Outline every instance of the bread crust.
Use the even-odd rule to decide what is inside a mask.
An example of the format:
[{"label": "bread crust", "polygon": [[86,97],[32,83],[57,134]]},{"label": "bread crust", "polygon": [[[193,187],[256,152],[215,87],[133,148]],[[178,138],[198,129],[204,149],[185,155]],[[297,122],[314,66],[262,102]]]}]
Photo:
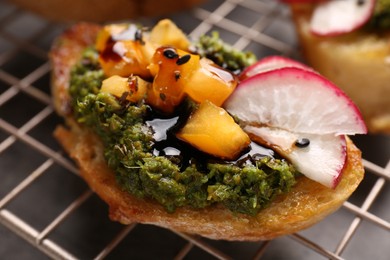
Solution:
[{"label": "bread crust", "polygon": [[182,232],[196,234],[213,239],[256,241],[254,240],[268,240],[283,235],[292,233],[311,226],[339,208],[355,189],[363,178],[364,172],[360,152],[347,136],[347,163],[343,171],[342,179],[336,189],[329,189],[304,177],[300,177],[297,183],[289,193],[278,197],[266,208],[255,216],[249,216],[244,214],[234,213],[220,205],[212,206],[202,209],[193,209],[186,207],[179,208],[173,213],[167,213],[163,207],[154,201],[137,198],[124,191],[118,186],[113,171],[108,168],[104,160],[102,144],[97,136],[90,130],[76,123],[63,104],[69,97],[65,94],[69,86],[69,69],[77,60],[80,55],[80,50],[94,42],[94,35],[85,31],[93,32],[99,27],[89,24],[78,24],[62,35],[54,44],[50,55],[53,66],[53,93],[54,103],[59,114],[65,118],[67,126],[58,126],[54,134],[66,151],[77,163],[80,168],[81,175],[96,194],[109,205],[109,215],[112,220],[125,224],[129,224],[135,222],[160,226]]},{"label": "bread crust", "polygon": [[314,4],[291,4],[291,10],[294,22],[299,39],[303,55],[308,64],[332,81],[346,92],[346,93],[357,105],[361,111],[368,128],[371,133],[390,133],[390,104],[389,100],[390,94],[390,32],[378,34],[359,31],[338,36],[328,37],[316,36],[310,32],[309,23],[313,10]]}]

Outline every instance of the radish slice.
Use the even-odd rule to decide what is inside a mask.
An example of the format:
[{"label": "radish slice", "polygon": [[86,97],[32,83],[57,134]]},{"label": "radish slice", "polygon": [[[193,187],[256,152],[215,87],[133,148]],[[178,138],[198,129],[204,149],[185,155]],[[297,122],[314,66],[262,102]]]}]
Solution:
[{"label": "radish slice", "polygon": [[373,13],[376,1],[377,0],[330,0],[318,4],[315,9],[310,22],[310,29],[313,34],[320,36],[334,36],[346,33],[351,32],[361,27],[369,20]]},{"label": "radish slice", "polygon": [[260,73],[241,82],[224,105],[225,109],[240,120],[244,130],[251,135],[252,140],[264,144],[273,148],[292,162],[302,174],[330,188],[334,188],[337,184],[346,161],[346,141],[344,135],[349,134],[367,133],[367,129],[358,108],[342,91],[325,78],[314,72],[292,67],[286,67]]},{"label": "radish slice", "polygon": [[[339,182],[342,171],[346,162],[346,143],[345,136],[325,135],[315,135],[294,133],[279,129],[274,129],[267,127],[246,126],[244,129],[247,133],[254,135],[262,139],[263,144],[271,146],[283,156],[289,159],[299,171],[307,177],[330,188],[335,188]],[[307,141],[300,145],[299,144],[302,140]]]},{"label": "radish slice", "polygon": [[356,105],[341,90],[328,80],[316,73],[296,68],[282,68],[258,74],[241,82],[229,98],[224,105],[227,110],[241,120],[247,122],[259,123],[299,133],[322,134],[328,134],[341,135],[346,134],[350,135],[367,133],[367,129],[360,112]]},{"label": "radish slice", "polygon": [[274,55],[276,56],[269,56],[262,59],[248,67],[240,74],[239,79],[242,80],[253,76],[260,73],[280,68],[287,67],[292,67],[301,68],[301,69],[313,71],[313,69],[297,61],[290,59],[286,57],[280,56]]}]

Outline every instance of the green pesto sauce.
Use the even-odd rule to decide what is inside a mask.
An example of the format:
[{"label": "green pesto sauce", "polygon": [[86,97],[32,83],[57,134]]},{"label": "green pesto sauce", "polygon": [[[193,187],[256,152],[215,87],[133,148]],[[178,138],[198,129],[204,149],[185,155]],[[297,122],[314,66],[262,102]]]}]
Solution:
[{"label": "green pesto sauce", "polygon": [[221,40],[217,31],[213,31],[210,36],[206,35],[202,35],[199,39],[194,45],[196,52],[203,57],[206,57],[212,60],[217,64],[224,68],[234,72],[234,73],[238,73],[246,67],[251,65],[257,61],[256,57],[253,53],[249,51],[245,52],[234,49],[233,47],[226,43]]},{"label": "green pesto sauce", "polygon": [[369,22],[367,23],[368,28],[378,30],[385,30],[390,29],[390,0],[377,0],[376,3],[373,15]]},{"label": "green pesto sauce", "polygon": [[104,154],[110,168],[114,170],[118,182],[124,190],[138,197],[152,199],[163,205],[168,212],[172,212],[178,207],[186,206],[194,208],[202,208],[217,203],[221,203],[232,211],[252,215],[268,205],[276,195],[287,192],[296,183],[295,178],[298,173],[291,164],[282,159],[276,159],[271,157],[251,158],[251,163],[243,163],[220,161],[213,158],[200,165],[198,158],[191,158],[186,166],[176,158],[158,155],[154,155],[155,142],[152,128],[145,123],[147,119],[153,111],[144,103],[133,104],[109,94],[99,92],[99,88],[104,76],[97,62],[97,53],[92,49],[87,49],[81,61],[72,69],[70,92],[73,99],[72,104],[73,112],[79,123],[83,124],[93,129],[101,138],[105,146]]}]

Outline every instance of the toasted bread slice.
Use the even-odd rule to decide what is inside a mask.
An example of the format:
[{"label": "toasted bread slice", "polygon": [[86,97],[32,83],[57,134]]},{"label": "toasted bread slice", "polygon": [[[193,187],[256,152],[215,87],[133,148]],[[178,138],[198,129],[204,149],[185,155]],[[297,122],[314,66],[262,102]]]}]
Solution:
[{"label": "toasted bread slice", "polygon": [[159,204],[150,200],[137,198],[122,190],[117,184],[114,173],[106,164],[103,154],[102,144],[97,136],[90,130],[76,123],[66,105],[70,99],[67,93],[70,69],[81,55],[81,50],[94,42],[98,26],[89,24],[78,24],[63,34],[54,44],[50,55],[53,66],[53,96],[56,109],[66,120],[67,126],[59,126],[55,131],[55,136],[67,152],[79,165],[81,175],[91,188],[95,192],[109,205],[109,215],[112,220],[127,224],[135,222],[155,225],[183,232],[195,234],[214,239],[235,240],[268,240],[285,234],[289,234],[311,226],[339,208],[342,204],[351,194],[362,180],[364,173],[360,152],[348,137],[347,140],[347,163],[343,171],[342,178],[336,189],[329,189],[304,177],[300,177],[297,183],[289,193],[278,197],[266,208],[255,216],[233,213],[220,205],[215,205],[202,209],[194,209],[185,207],[179,208],[173,213],[169,213]]},{"label": "toasted bread slice", "polygon": [[357,104],[361,111],[368,127],[369,131],[373,133],[378,132],[390,133],[390,32],[381,34],[369,33],[361,30],[351,33],[339,36],[327,37],[316,36],[311,33],[309,24],[314,5],[312,4],[292,4],[291,9],[296,28],[304,57],[310,66],[332,81],[347,93],[348,96]]}]

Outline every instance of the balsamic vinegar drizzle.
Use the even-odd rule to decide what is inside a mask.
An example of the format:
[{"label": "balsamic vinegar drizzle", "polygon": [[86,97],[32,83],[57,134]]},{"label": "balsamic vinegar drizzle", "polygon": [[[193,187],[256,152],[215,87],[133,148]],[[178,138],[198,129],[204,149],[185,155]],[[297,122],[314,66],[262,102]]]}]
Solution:
[{"label": "balsamic vinegar drizzle", "polygon": [[231,161],[218,158],[198,150],[185,142],[176,138],[175,134],[186,122],[192,111],[185,105],[180,105],[173,115],[169,117],[163,115],[155,111],[151,111],[146,120],[146,125],[152,128],[153,132],[153,137],[155,141],[153,147],[153,154],[156,156],[165,156],[173,162],[177,164],[183,170],[193,163],[197,165],[198,170],[205,171],[208,163],[227,163],[239,166],[248,165],[248,164],[255,165],[255,161],[263,157],[268,156],[273,158],[282,159],[273,150],[260,145],[252,141],[249,147],[243,151],[239,157],[235,160]]}]

